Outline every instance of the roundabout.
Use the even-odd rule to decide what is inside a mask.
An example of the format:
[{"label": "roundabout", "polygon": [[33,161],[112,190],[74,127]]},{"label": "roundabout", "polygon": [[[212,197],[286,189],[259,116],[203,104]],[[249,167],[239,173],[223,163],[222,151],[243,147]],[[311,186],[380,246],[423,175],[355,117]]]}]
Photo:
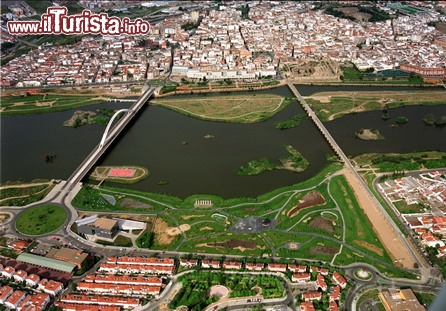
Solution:
[{"label": "roundabout", "polygon": [[371,271],[365,268],[358,268],[354,270],[354,274],[357,279],[365,281],[368,281],[372,279],[373,275]]},{"label": "roundabout", "polygon": [[16,230],[21,233],[25,235],[36,236],[47,234],[53,232],[59,228],[63,225],[67,217],[67,213],[65,209],[57,205],[49,204],[45,204],[31,207],[25,210],[18,215],[15,224]]}]

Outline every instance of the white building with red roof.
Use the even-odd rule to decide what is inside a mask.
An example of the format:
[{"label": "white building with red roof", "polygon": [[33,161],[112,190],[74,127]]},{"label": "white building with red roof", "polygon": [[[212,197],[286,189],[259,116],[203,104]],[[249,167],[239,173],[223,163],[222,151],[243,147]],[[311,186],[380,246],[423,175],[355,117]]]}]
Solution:
[{"label": "white building with red roof", "polygon": [[12,278],[15,273],[15,269],[14,268],[10,266],[6,266],[1,272],[2,277],[10,279],[11,278]]},{"label": "white building with red roof", "polygon": [[9,296],[5,302],[5,306],[11,309],[16,309],[17,307],[20,303],[25,297],[26,296],[25,293],[19,290],[16,290]]},{"label": "white building with red roof", "polygon": [[325,281],[325,277],[320,274],[318,274],[316,280],[316,284],[321,290],[325,292],[326,290],[327,292],[327,283]]},{"label": "white building with red roof", "polygon": [[299,308],[300,311],[316,311],[316,310],[312,302],[313,301],[303,301],[305,302],[301,302]]},{"label": "white building with red roof", "polygon": [[332,276],[332,280],[335,284],[340,286],[344,290],[347,284],[347,282],[346,280],[341,274],[336,271],[335,271]]},{"label": "white building with red roof", "polygon": [[231,269],[240,270],[242,267],[242,262],[236,261],[224,261],[222,265],[223,269]]},{"label": "white building with red roof", "polygon": [[205,268],[212,268],[217,269],[221,268],[221,262],[217,260],[207,259],[203,259],[202,262],[202,267]]},{"label": "white building with red roof", "polygon": [[46,293],[50,295],[55,296],[60,292],[64,289],[62,288],[64,288],[62,283],[54,280],[42,279],[38,284],[38,289],[42,290]]},{"label": "white building with red roof", "polygon": [[36,293],[38,294],[30,295],[26,296],[24,300],[19,304],[17,309],[20,311],[37,311],[44,310],[50,301],[50,297],[48,294],[40,293]]},{"label": "white building with red roof", "polygon": [[34,274],[29,274],[25,280],[27,286],[31,286],[32,287],[37,286],[40,280],[40,277],[38,275]]},{"label": "white building with red roof", "polygon": [[254,263],[248,262],[250,263],[246,263],[245,268],[250,271],[262,271],[264,268],[264,263]]},{"label": "white building with red roof", "polygon": [[304,293],[303,292],[302,296],[301,296],[304,301],[313,301],[315,300],[320,301],[322,298],[322,293],[317,291],[309,291]]},{"label": "white building with red roof", "polygon": [[0,304],[4,304],[9,296],[14,292],[14,289],[11,287],[7,285],[0,288]]},{"label": "white building with red roof", "polygon": [[68,294],[68,295],[61,297],[60,301],[64,303],[68,303],[88,305],[113,306],[120,306],[125,309],[132,309],[140,305],[139,298],[129,297],[114,296],[94,295],[72,294]]},{"label": "white building with red roof", "polygon": [[28,275],[26,271],[22,270],[17,270],[13,276],[14,280],[17,282],[21,282],[25,281],[25,280],[27,276]]},{"label": "white building with red roof", "polygon": [[287,270],[287,266],[286,264],[276,263],[269,263],[267,266],[267,270],[274,272],[286,272]]},{"label": "white building with red roof", "polygon": [[339,301],[341,297],[341,290],[340,286],[336,285],[336,286],[330,288],[329,295],[329,300],[330,302],[335,301]]},{"label": "white building with red roof", "polygon": [[305,272],[303,273],[296,273],[292,275],[291,280],[292,282],[299,283],[304,283],[309,282],[311,277],[310,273]]},{"label": "white building with red roof", "polygon": [[188,268],[192,268],[193,267],[198,266],[198,261],[197,259],[193,259],[181,258],[180,261],[180,266]]}]

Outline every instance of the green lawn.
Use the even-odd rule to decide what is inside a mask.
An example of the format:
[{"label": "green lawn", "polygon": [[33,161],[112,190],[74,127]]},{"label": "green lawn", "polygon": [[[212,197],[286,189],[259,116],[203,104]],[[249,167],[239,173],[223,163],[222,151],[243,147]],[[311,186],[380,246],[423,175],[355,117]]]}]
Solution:
[{"label": "green lawn", "polygon": [[21,213],[18,218],[16,222],[16,227],[18,231],[24,234],[31,235],[40,235],[44,234],[49,233],[59,228],[65,221],[67,217],[66,211],[61,207],[54,205],[40,205],[28,209]]}]

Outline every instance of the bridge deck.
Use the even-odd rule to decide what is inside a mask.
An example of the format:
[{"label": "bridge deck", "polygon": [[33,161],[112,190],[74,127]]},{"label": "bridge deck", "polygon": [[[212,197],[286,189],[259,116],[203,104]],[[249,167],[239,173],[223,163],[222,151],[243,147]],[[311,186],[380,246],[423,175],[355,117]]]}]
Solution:
[{"label": "bridge deck", "polygon": [[[109,135],[99,143],[87,157],[74,172],[69,178],[66,183],[64,188],[69,191],[83,178],[107,149],[115,139],[122,131],[136,114],[153,94],[155,92],[155,88],[147,88],[143,93],[132,105],[128,110],[126,114],[121,118],[111,130]],[[108,132],[108,127],[106,131]]]}]

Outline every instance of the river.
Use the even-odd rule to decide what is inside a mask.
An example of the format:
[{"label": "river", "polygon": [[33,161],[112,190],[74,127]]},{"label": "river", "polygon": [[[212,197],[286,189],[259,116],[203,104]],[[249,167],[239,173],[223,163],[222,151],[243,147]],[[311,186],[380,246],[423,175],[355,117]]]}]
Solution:
[{"label": "river", "polygon": [[[150,169],[150,177],[136,184],[122,186],[149,192],[158,192],[170,194],[183,198],[198,193],[219,195],[226,198],[247,196],[252,197],[285,186],[305,180],[319,172],[326,163],[326,154],[334,153],[310,120],[304,120],[300,126],[287,130],[275,129],[275,123],[286,120],[298,113],[304,112],[298,104],[292,104],[269,120],[254,124],[238,124],[213,122],[194,119],[160,107],[152,106],[145,107],[98,164],[103,165],[140,165]],[[99,141],[104,130],[104,126],[94,125],[83,126],[75,129],[63,127],[63,122],[71,117],[75,110],[36,115],[1,117],[1,182],[12,180],[30,180],[38,178],[52,178],[67,179]],[[445,115],[446,110],[444,106],[411,106],[390,110],[391,119],[383,122],[380,111],[349,115],[325,124],[346,154],[352,156],[368,152],[392,152],[401,153],[414,151],[435,150],[446,151],[446,128],[426,127],[421,120],[426,114]],[[268,172],[255,176],[238,176],[237,172],[240,166],[264,157],[276,162],[287,155],[284,145],[291,145],[310,161],[310,166],[304,173],[292,173],[284,170]],[[392,87],[359,87],[298,86],[298,90],[305,96],[321,91],[350,90],[354,91],[396,89]],[[364,141],[355,138],[354,132],[360,128],[378,129],[386,139],[382,141]],[[82,110],[94,110],[104,108],[118,109],[128,107],[129,103],[104,103],[82,108]],[[256,93],[274,93],[286,96],[292,96],[286,86]],[[406,116],[410,122],[400,127],[390,127],[391,123],[399,116]],[[51,164],[44,161],[45,154],[55,154],[56,158]],[[158,185],[158,181],[167,181],[167,185]],[[204,138],[210,134],[214,138]]]}]

